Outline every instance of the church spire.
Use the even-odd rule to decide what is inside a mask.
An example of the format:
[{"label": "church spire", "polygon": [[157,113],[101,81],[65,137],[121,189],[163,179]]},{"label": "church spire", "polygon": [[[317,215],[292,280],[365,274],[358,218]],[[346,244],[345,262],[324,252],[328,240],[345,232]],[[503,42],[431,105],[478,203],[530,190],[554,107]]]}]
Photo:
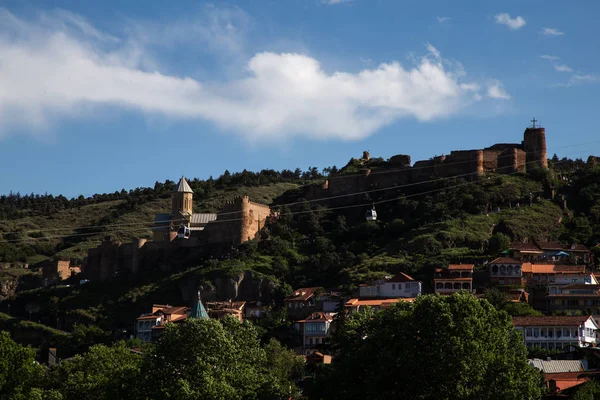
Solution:
[{"label": "church spire", "polygon": [[197,295],[197,300],[192,309],[191,313],[190,318],[206,319],[210,318],[209,317],[206,310],[203,305],[201,299],[200,290],[198,290]]}]

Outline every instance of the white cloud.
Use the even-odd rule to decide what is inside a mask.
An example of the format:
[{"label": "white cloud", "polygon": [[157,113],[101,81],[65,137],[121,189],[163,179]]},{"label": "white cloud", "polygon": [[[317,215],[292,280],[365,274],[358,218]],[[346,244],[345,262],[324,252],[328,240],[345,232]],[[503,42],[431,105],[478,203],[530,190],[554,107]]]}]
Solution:
[{"label": "white cloud", "polygon": [[513,30],[517,30],[521,28],[527,24],[524,18],[520,16],[513,18],[507,13],[501,13],[496,15],[495,14],[495,19],[498,24],[502,24],[507,26]]},{"label": "white cloud", "polygon": [[541,55],[540,58],[550,61],[556,72],[573,72],[572,68],[564,64],[559,63],[560,57],[548,55]]},{"label": "white cloud", "polygon": [[351,2],[353,0],[322,0],[322,4],[333,5],[345,3]]},{"label": "white cloud", "polygon": [[556,56],[548,55],[541,55],[540,58],[547,60],[556,61],[554,60],[559,60],[560,58]]},{"label": "white cloud", "polygon": [[487,96],[491,98],[497,99],[508,100],[511,98],[504,88],[501,82],[496,80],[493,80],[488,84],[487,89]]},{"label": "white cloud", "polygon": [[541,32],[543,35],[548,36],[560,36],[564,35],[564,32],[558,31],[557,29],[553,28],[544,27]]},{"label": "white cloud", "polygon": [[579,74],[575,74],[572,78],[572,82],[575,83],[600,83],[600,76],[596,75],[586,74],[585,75]]},{"label": "white cloud", "polygon": [[566,65],[562,64],[554,64],[554,69],[558,72],[573,72],[573,69]]},{"label": "white cloud", "polygon": [[439,23],[443,23],[447,21],[450,21],[451,19],[450,17],[442,16],[437,16],[436,18]]},{"label": "white cloud", "polygon": [[420,58],[415,65],[407,68],[395,60],[353,73],[339,71],[327,73],[315,58],[295,53],[260,52],[252,56],[246,64],[246,74],[239,78],[222,81],[204,81],[170,75],[152,68],[144,56],[143,48],[130,46],[126,40],[110,40],[108,47],[102,34],[78,23],[73,30],[60,28],[61,17],[46,15],[51,21],[25,21],[5,11],[0,13],[0,137],[15,127],[41,132],[64,118],[91,117],[95,107],[117,107],[175,119],[205,120],[251,139],[261,137],[279,141],[291,136],[318,138],[357,139],[366,137],[382,127],[402,118],[414,118],[423,122],[458,114],[485,96],[495,99],[511,98],[497,80],[488,86],[486,93],[481,94],[479,84],[468,80],[460,64],[442,59],[439,50],[428,43],[429,55]]}]

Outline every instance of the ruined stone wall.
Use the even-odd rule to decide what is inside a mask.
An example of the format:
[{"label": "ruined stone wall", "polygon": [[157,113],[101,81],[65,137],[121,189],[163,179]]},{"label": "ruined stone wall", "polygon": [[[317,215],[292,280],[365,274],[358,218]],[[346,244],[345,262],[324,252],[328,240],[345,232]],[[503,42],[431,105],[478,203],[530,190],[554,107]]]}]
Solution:
[{"label": "ruined stone wall", "polygon": [[59,279],[63,280],[68,279],[71,275],[70,265],[70,261],[57,261],[56,271],[59,278]]},{"label": "ruined stone wall", "polygon": [[239,244],[243,243],[254,238],[259,230],[263,228],[270,213],[270,207],[257,203],[251,202],[247,196],[243,196],[235,199],[234,201],[226,203],[222,209],[218,214],[216,220],[208,224],[205,228],[203,234],[208,243]]}]

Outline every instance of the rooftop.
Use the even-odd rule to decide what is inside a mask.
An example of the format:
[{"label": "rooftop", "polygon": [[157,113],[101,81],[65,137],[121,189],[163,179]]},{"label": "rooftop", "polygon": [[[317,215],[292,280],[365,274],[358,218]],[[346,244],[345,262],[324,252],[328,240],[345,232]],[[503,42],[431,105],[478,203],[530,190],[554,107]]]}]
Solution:
[{"label": "rooftop", "polygon": [[538,369],[544,373],[548,373],[552,374],[557,373],[573,372],[586,371],[588,366],[587,360],[548,360],[540,359],[534,358],[536,359],[529,359],[528,362],[530,365]]},{"label": "rooftop", "polygon": [[512,320],[514,326],[579,326],[586,322],[590,318],[593,316],[585,315],[587,316],[537,316],[517,317],[513,317]]},{"label": "rooftop", "polygon": [[408,275],[404,273],[401,272],[399,273],[388,280],[386,281],[389,282],[410,282],[414,281],[414,279]]},{"label": "rooftop", "polygon": [[412,298],[403,298],[381,299],[362,299],[355,298],[348,300],[345,304],[346,307],[371,306],[378,307],[382,307],[389,306],[396,303],[401,302],[412,302],[416,299]]},{"label": "rooftop", "polygon": [[193,191],[184,177],[181,177],[180,182],[179,180],[178,186],[176,190],[176,192],[193,193]]},{"label": "rooftop", "polygon": [[305,301],[313,297],[314,293],[319,290],[323,288],[319,287],[310,287],[308,288],[300,288],[294,291],[291,296],[288,297],[283,300],[285,301]]},{"label": "rooftop", "polygon": [[448,266],[448,270],[453,271],[453,270],[462,271],[469,270],[467,271],[472,271],[474,268],[474,264],[452,264]]}]

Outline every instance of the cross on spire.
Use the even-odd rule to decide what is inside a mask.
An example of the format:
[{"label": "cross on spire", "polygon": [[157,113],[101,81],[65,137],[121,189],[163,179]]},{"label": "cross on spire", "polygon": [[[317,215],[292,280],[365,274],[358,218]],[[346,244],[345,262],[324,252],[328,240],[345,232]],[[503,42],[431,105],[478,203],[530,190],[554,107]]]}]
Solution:
[{"label": "cross on spire", "polygon": [[532,127],[535,128],[536,128],[536,122],[540,122],[539,121],[535,119],[535,117],[530,121],[533,123]]}]

